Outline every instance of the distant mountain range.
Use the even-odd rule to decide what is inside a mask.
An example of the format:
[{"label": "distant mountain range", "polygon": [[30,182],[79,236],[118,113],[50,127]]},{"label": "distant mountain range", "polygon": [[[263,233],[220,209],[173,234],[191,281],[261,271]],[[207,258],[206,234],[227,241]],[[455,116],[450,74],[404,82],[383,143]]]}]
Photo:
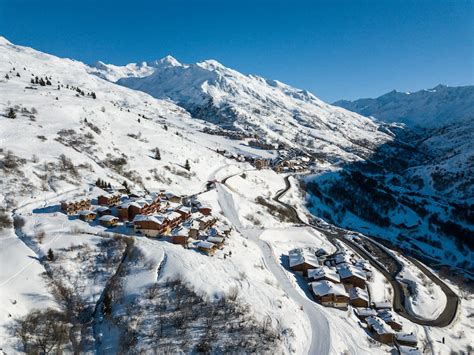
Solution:
[{"label": "distant mountain range", "polygon": [[344,100],[339,100],[333,104],[368,117],[371,116],[383,122],[401,122],[413,127],[433,128],[456,122],[457,121],[474,118],[474,86],[469,86],[451,87],[444,85],[439,85],[431,89],[427,89],[414,92],[399,92],[394,90],[377,98],[365,98],[352,101]]}]

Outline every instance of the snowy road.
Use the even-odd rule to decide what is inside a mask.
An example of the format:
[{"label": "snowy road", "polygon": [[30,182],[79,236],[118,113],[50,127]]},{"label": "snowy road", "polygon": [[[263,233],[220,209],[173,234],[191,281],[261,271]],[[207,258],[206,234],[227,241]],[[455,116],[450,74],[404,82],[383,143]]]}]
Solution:
[{"label": "snowy road", "polygon": [[255,242],[261,249],[265,264],[267,268],[276,278],[284,292],[297,304],[302,306],[308,318],[311,325],[311,344],[307,352],[309,354],[315,354],[322,355],[331,353],[331,344],[330,325],[324,313],[309,299],[303,295],[293,286],[286,273],[278,261],[270,245],[258,237],[263,230],[253,229],[245,229],[240,222],[232,194],[221,184],[217,184],[216,188],[218,193],[219,203],[225,215],[237,230],[245,237]]}]

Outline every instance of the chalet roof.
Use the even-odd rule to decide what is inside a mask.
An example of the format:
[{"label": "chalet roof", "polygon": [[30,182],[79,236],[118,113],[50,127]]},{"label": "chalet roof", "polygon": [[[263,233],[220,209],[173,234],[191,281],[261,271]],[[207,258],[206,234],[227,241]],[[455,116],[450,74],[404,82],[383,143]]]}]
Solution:
[{"label": "chalet roof", "polygon": [[384,301],[380,302],[373,302],[373,305],[375,309],[391,309],[392,307],[391,303],[387,301]]},{"label": "chalet roof", "polygon": [[83,216],[92,214],[95,215],[97,214],[93,211],[87,210],[82,210],[78,212],[78,215],[83,215]]},{"label": "chalet roof", "polygon": [[185,206],[182,206],[177,210],[184,213],[191,213],[191,209],[190,208]]},{"label": "chalet roof", "polygon": [[298,248],[289,251],[289,263],[290,267],[292,267],[306,263],[314,267],[315,268],[319,267],[319,263],[317,257],[311,252],[308,249]]},{"label": "chalet roof", "polygon": [[174,228],[171,233],[172,236],[186,236],[186,238],[189,234],[189,229],[184,227],[180,227],[178,228]]},{"label": "chalet roof", "polygon": [[110,211],[110,208],[106,206],[100,206],[96,208],[95,211],[98,212]]},{"label": "chalet roof", "polygon": [[104,215],[99,218],[99,221],[104,221],[109,222],[113,220],[118,220],[118,218],[112,215]]},{"label": "chalet roof", "polygon": [[145,215],[139,214],[134,217],[133,222],[134,223],[138,222],[147,221],[153,222],[159,225],[161,225],[165,222],[165,218],[163,216],[159,215]]},{"label": "chalet roof", "polygon": [[401,322],[398,316],[395,315],[395,313],[388,309],[378,310],[378,316],[387,323],[392,322],[396,323],[401,324]]},{"label": "chalet roof", "polygon": [[407,354],[408,355],[422,355],[422,353],[418,348],[414,348],[412,347],[399,345],[398,348],[400,354],[403,355]]},{"label": "chalet roof", "polygon": [[207,223],[205,222],[210,222],[214,220],[215,219],[212,215],[209,215],[205,216],[201,218],[200,217],[200,221],[204,222]]},{"label": "chalet roof", "polygon": [[373,328],[373,329],[376,333],[380,335],[387,334],[392,334],[394,333],[392,329],[381,319],[375,316],[371,316],[367,318],[366,319],[366,323]]},{"label": "chalet roof", "polygon": [[376,316],[377,314],[376,310],[369,308],[356,308],[355,311],[356,315],[363,317]]},{"label": "chalet roof", "polygon": [[212,249],[215,245],[214,243],[207,241],[199,241],[199,243],[197,243],[197,246],[201,248],[208,249]]},{"label": "chalet roof", "polygon": [[310,283],[310,284],[315,295],[322,296],[330,295],[333,294],[339,296],[344,296],[348,297],[349,296],[346,291],[343,285],[341,284],[336,284],[326,280],[322,280],[324,281],[318,281]]},{"label": "chalet roof", "polygon": [[369,300],[369,296],[366,290],[356,287],[349,289],[350,299],[352,300],[356,299],[360,299],[364,300],[368,302]]},{"label": "chalet roof", "polygon": [[367,280],[366,274],[362,270],[349,265],[344,265],[339,267],[338,268],[338,272],[340,276],[341,280],[344,279],[351,277],[356,277],[363,280]]},{"label": "chalet roof", "polygon": [[401,332],[396,334],[395,336],[397,340],[399,340],[413,343],[417,343],[417,338],[416,334],[412,333],[405,333]]},{"label": "chalet roof", "polygon": [[316,280],[326,278],[333,282],[338,283],[340,282],[340,278],[337,272],[333,269],[326,266],[322,266],[315,269],[312,269],[308,270],[308,278]]},{"label": "chalet roof", "polygon": [[168,213],[164,216],[169,220],[173,220],[181,218],[181,215],[178,213],[174,211]]},{"label": "chalet roof", "polygon": [[207,238],[207,241],[210,242],[218,244],[219,243],[223,243],[224,239],[223,237],[215,236],[211,236]]},{"label": "chalet roof", "polygon": [[142,207],[150,205],[150,202],[148,201],[144,198],[139,198],[141,199],[138,199],[132,202],[131,205],[132,203],[134,204],[138,204],[141,209]]},{"label": "chalet roof", "polygon": [[349,263],[351,263],[351,258],[349,254],[345,253],[339,253],[335,255],[334,258],[333,258],[336,264]]}]

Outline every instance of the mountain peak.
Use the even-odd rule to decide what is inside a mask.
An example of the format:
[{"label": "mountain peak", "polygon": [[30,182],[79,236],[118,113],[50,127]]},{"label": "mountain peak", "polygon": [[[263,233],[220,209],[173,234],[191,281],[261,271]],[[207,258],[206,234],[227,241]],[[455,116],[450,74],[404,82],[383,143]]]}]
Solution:
[{"label": "mountain peak", "polygon": [[181,63],[171,55],[168,55],[158,60],[154,63],[156,66],[163,67],[170,67],[181,66]]}]

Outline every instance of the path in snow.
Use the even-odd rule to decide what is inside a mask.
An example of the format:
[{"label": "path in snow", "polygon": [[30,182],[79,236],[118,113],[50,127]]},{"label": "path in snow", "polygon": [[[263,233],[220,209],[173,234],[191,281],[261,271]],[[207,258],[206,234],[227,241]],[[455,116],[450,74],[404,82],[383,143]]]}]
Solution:
[{"label": "path in snow", "polygon": [[320,355],[329,354],[331,348],[330,325],[324,313],[316,307],[312,301],[303,295],[293,286],[286,273],[279,263],[270,245],[258,237],[263,230],[253,229],[245,229],[240,222],[232,195],[222,184],[217,184],[216,188],[218,193],[218,197],[219,203],[225,215],[239,232],[245,237],[257,244],[261,250],[266,267],[274,275],[283,291],[295,302],[303,307],[311,325],[311,344],[308,350],[308,354],[316,354]]}]

